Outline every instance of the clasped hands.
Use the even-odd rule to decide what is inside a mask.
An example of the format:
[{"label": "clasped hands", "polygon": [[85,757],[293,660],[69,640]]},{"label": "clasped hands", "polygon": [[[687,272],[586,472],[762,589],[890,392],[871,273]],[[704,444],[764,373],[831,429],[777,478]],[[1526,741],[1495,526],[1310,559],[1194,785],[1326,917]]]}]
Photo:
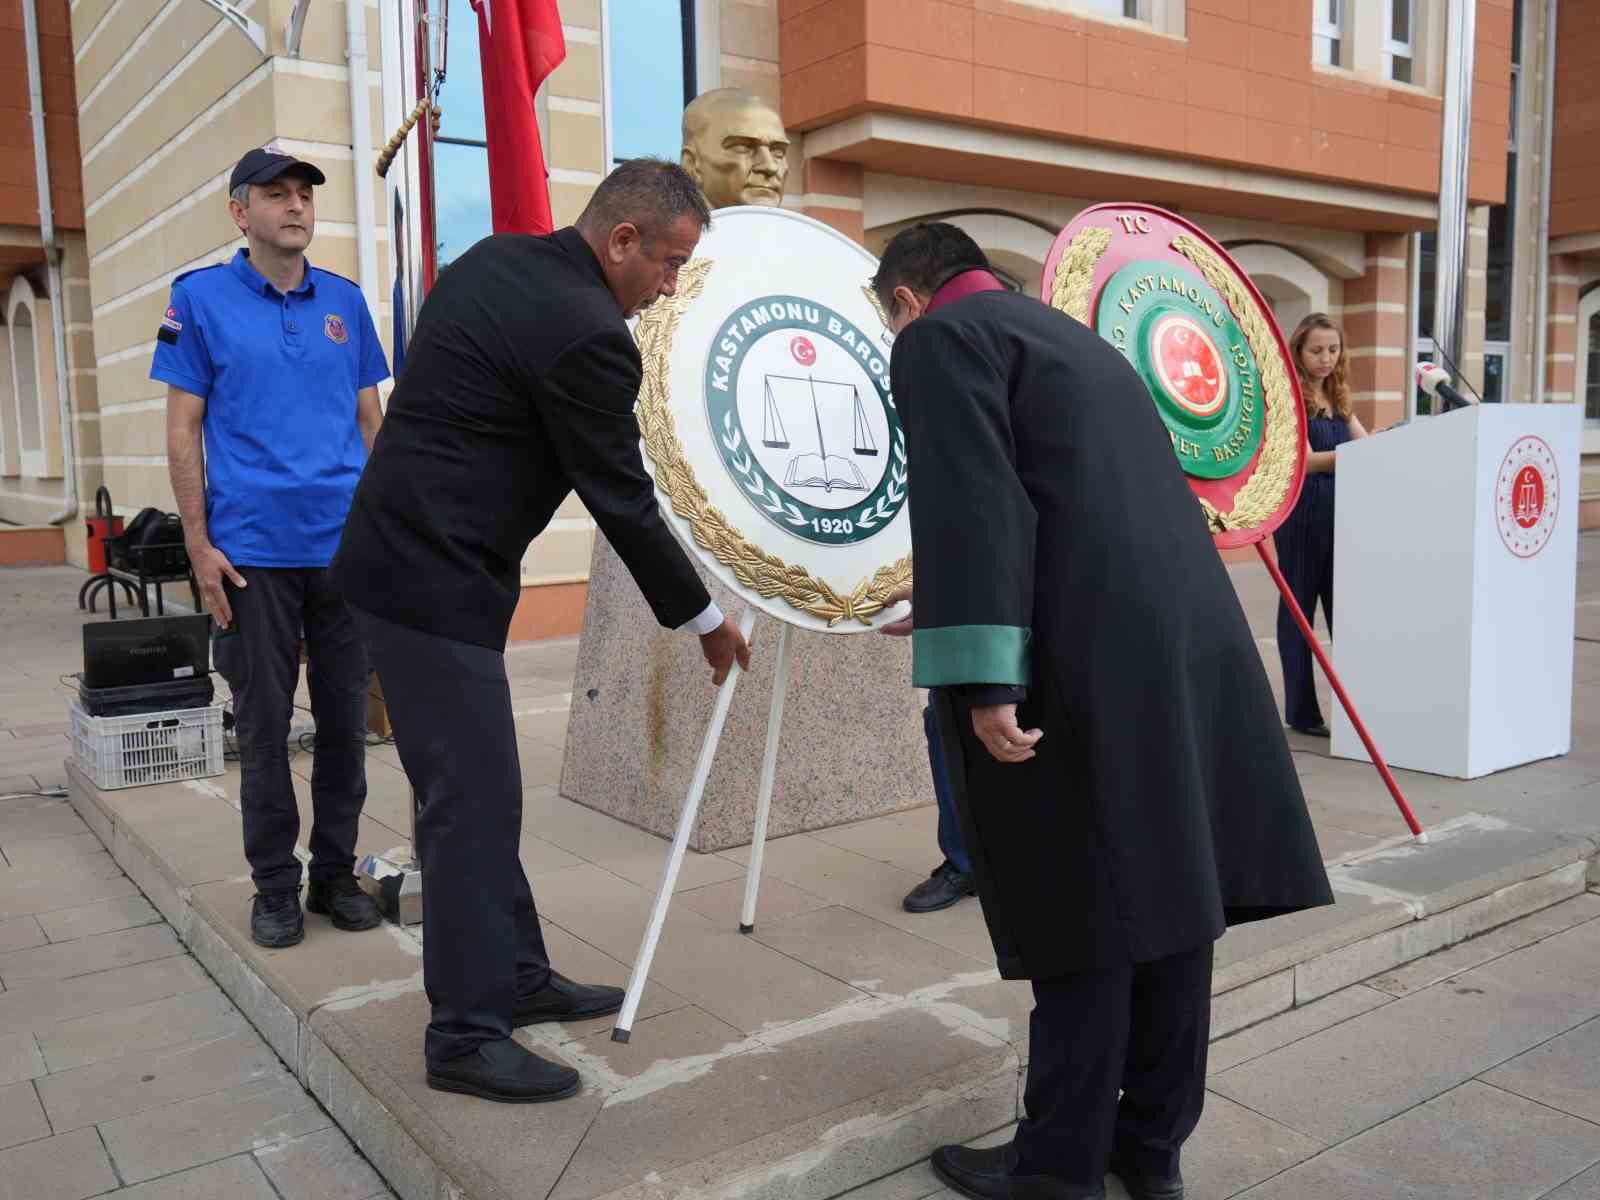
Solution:
[{"label": "clasped hands", "polygon": [[[1022,731],[1017,720],[1017,704],[972,706],[971,713],[974,732],[992,756],[1001,763],[1021,763],[1036,756],[1035,746],[1043,737],[1041,729]],[[905,615],[880,627],[880,634],[901,637],[910,636],[914,629],[914,613],[909,609]],[[886,602],[885,608],[912,601],[912,587],[908,585],[894,592]]]}]

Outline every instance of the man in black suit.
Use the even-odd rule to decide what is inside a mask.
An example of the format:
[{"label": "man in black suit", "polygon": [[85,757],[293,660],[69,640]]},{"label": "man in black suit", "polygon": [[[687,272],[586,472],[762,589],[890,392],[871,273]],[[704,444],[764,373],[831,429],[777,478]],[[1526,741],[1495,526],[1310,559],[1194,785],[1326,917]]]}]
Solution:
[{"label": "man in black suit", "polygon": [[578,1091],[578,1072],[534,1055],[510,1038],[515,1025],[609,1014],[621,1006],[621,989],[578,985],[550,969],[530,888],[519,859],[522,784],[503,651],[520,590],[520,565],[526,548],[574,488],[633,575],[661,625],[698,634],[717,685],[750,651],[735,626],[724,618],[661,517],[640,453],[633,410],[642,378],[640,357],[625,321],[674,287],[710,218],[698,185],[677,165],[639,159],[621,164],[602,182],[577,224],[547,237],[496,235],[477,243],[439,276],[422,310],[380,435],[358,488],[331,573],[352,608],[384,688],[401,760],[418,796],[417,849],[427,876],[424,978],[433,1013],[424,1044],[430,1087],[510,1102],[553,1101]]}]

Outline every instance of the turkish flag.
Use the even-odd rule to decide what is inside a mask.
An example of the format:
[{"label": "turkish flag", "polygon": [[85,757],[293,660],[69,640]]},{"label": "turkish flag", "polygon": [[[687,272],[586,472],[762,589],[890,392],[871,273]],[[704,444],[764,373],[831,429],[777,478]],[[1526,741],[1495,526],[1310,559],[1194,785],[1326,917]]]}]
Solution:
[{"label": "turkish flag", "polygon": [[546,234],[553,230],[546,169],[534,105],[536,90],[565,57],[564,37],[556,0],[471,0],[478,19],[493,227],[494,232]]}]

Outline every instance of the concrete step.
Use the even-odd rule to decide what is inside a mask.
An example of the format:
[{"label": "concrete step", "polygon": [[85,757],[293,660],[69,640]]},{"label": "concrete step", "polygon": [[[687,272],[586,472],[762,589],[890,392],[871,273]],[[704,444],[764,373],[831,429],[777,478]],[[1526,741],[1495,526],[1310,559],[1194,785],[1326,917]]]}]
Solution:
[{"label": "concrete step", "polygon": [[[286,951],[264,951],[248,940],[249,884],[238,847],[237,777],[102,793],[69,768],[73,805],[218,982],[404,1200],[687,1200],[823,1200],[911,1170],[936,1144],[974,1140],[1018,1118],[1031,1000],[1027,985],[999,980],[988,962],[976,903],[915,919],[896,909],[905,881],[915,876],[806,835],[771,843],[762,920],[753,938],[734,932],[739,855],[694,857],[669,921],[631,1043],[609,1042],[609,1019],[521,1031],[528,1044],[580,1068],[586,1084],[581,1097],[550,1106],[504,1106],[431,1091],[423,1081],[421,1043],[427,1012],[417,931],[392,927],[346,935],[309,916],[305,943]],[[1405,989],[1407,965],[1440,952],[1583,893],[1595,844],[1582,836],[1523,829],[1500,815],[1468,814],[1433,826],[1428,846],[1371,837],[1332,866],[1336,906],[1231,931],[1218,945],[1214,1030],[1219,1039],[1368,979],[1374,988]],[[565,849],[526,836],[523,846],[555,963],[575,978],[622,983],[649,904],[646,864],[659,862],[665,843],[529,793],[534,822]],[[401,839],[393,828],[365,817],[358,850],[386,849]]]}]

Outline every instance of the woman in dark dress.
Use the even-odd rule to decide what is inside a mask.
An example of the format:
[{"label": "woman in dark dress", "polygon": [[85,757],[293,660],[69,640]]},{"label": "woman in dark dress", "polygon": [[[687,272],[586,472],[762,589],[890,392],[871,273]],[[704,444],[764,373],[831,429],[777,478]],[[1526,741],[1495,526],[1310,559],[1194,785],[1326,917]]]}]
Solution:
[{"label": "woman in dark dress", "polygon": [[[1304,487],[1296,507],[1274,535],[1279,563],[1298,604],[1310,622],[1315,620],[1315,605],[1319,600],[1331,635],[1333,614],[1333,558],[1336,448],[1342,443],[1369,435],[1351,409],[1343,329],[1325,313],[1312,313],[1298,324],[1290,343],[1306,406],[1309,449]],[[1329,736],[1316,696],[1311,654],[1286,603],[1280,600],[1277,621],[1277,639],[1284,680],[1286,724],[1298,732],[1320,737]]]}]

